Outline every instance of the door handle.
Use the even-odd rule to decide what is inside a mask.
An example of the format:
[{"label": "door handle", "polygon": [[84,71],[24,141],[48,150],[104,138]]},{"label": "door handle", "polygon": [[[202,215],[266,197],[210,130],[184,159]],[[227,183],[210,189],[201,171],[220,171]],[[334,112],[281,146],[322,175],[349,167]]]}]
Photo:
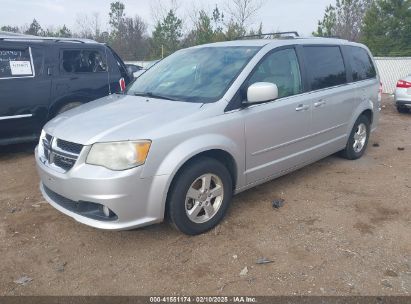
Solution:
[{"label": "door handle", "polygon": [[305,105],[301,104],[296,108],[296,111],[304,111],[309,109],[310,108],[309,105]]},{"label": "door handle", "polygon": [[319,107],[326,104],[327,103],[323,100],[321,100],[319,101],[314,103],[314,107],[318,108]]}]

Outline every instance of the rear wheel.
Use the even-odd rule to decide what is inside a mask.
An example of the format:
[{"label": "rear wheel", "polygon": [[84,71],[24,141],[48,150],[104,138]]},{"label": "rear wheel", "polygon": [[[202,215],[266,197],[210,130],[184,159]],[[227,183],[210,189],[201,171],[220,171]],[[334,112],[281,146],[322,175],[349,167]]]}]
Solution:
[{"label": "rear wheel", "polygon": [[343,157],[348,159],[353,160],[361,158],[365,151],[367,147],[369,138],[370,130],[370,124],[369,120],[366,116],[362,115],[356,121],[352,130],[349,137],[346,147],[341,153]]},{"label": "rear wheel", "polygon": [[195,235],[203,233],[215,227],[221,220],[224,216],[228,208],[232,198],[232,181],[230,173],[225,166],[216,160],[211,158],[203,157],[192,162],[177,175],[170,192],[168,203],[168,212],[171,220],[176,228],[182,232],[189,235]]}]

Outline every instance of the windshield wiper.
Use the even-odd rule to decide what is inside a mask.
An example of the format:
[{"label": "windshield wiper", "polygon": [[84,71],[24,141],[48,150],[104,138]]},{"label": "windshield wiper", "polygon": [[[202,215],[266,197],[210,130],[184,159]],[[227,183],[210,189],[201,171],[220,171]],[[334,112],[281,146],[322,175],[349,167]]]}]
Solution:
[{"label": "windshield wiper", "polygon": [[175,101],[179,101],[176,99],[172,98],[168,96],[157,94],[155,94],[151,92],[141,92],[143,93],[138,92],[134,92],[134,96],[137,96],[148,97],[161,99]]}]

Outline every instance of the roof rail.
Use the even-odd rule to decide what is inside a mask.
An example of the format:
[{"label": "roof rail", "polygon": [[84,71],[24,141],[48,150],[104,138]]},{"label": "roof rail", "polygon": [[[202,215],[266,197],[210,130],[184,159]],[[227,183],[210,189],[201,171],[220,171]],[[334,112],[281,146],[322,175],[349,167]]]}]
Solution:
[{"label": "roof rail", "polygon": [[324,36],[320,38],[329,38],[338,39],[342,39],[341,36],[337,35],[327,35],[329,36]]},{"label": "roof rail", "polygon": [[27,41],[27,40],[32,41],[40,41],[61,42],[66,42],[87,43],[96,43],[96,41],[90,39],[72,38],[49,37],[45,37],[29,35],[19,34],[12,34],[5,32],[0,32],[0,40]]},{"label": "roof rail", "polygon": [[289,36],[281,37],[284,38],[296,38],[300,37],[297,31],[287,31],[285,32],[266,33],[260,34],[249,35],[238,37],[237,39],[257,38],[264,39],[270,39],[279,38],[283,35],[295,35],[293,36]]}]

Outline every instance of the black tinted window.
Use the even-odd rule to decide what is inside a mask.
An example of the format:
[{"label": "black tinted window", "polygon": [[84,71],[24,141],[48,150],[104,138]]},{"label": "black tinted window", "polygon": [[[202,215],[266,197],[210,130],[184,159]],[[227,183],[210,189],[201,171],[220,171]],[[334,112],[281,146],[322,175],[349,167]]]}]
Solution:
[{"label": "black tinted window", "polygon": [[309,46],[304,48],[307,69],[310,76],[311,90],[316,90],[339,85],[346,83],[346,72],[341,52],[339,46]]},{"label": "black tinted window", "polygon": [[30,52],[29,48],[23,49],[18,49],[0,48],[0,78],[22,77],[33,76],[34,74],[33,68],[32,66]]},{"label": "black tinted window", "polygon": [[283,50],[277,51],[265,57],[259,64],[251,76],[249,81],[249,85],[258,82],[269,82],[277,85],[280,98],[295,95],[301,93],[301,88],[302,90],[300,72],[298,60],[294,49],[287,49]]},{"label": "black tinted window", "polygon": [[104,58],[100,52],[93,50],[64,50],[62,58],[62,68],[64,72],[71,73],[87,73],[102,72],[106,71],[106,66]]},{"label": "black tinted window", "polygon": [[376,71],[371,59],[366,50],[359,47],[352,47],[347,47],[349,55],[349,60],[351,65],[353,81],[359,81],[377,77],[376,76]]}]

